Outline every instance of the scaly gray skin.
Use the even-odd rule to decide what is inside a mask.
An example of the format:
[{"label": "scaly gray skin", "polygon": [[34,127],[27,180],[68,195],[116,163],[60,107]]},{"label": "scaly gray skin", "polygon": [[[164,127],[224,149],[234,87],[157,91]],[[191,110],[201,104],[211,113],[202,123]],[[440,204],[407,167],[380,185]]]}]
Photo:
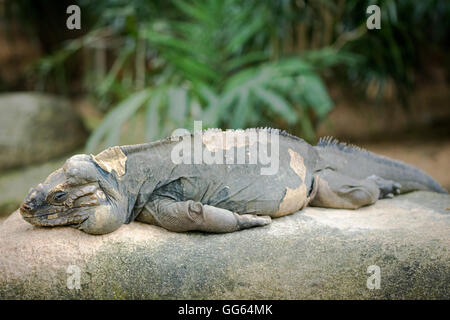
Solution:
[{"label": "scaly gray skin", "polygon": [[[370,153],[353,146],[347,146],[329,138],[323,139],[314,147],[301,139],[273,129],[247,129],[279,136],[279,168],[275,175],[261,175],[261,164],[194,164],[177,164],[170,160],[173,149],[181,141],[194,141],[194,136],[189,135],[179,138],[171,138],[148,144],[110,148],[97,155],[76,155],[67,160],[63,167],[50,175],[44,182],[30,191],[20,209],[23,218],[30,223],[39,226],[52,226],[69,225],[91,234],[104,234],[116,230],[123,224],[135,220],[160,226],[172,231],[180,232],[197,230],[207,232],[229,232],[269,224],[271,219],[293,213],[308,205],[325,207],[354,209],[374,203],[379,198],[388,198],[400,193],[415,190],[430,190],[442,193],[446,192],[437,182],[418,169],[406,164]],[[236,144],[232,147],[235,163],[240,150],[249,146]],[[201,143],[202,150],[211,149],[211,142],[205,139]],[[258,148],[267,147],[266,142],[257,140]],[[205,132],[213,135],[224,133],[210,130]],[[245,131],[234,131],[238,135]]]}]

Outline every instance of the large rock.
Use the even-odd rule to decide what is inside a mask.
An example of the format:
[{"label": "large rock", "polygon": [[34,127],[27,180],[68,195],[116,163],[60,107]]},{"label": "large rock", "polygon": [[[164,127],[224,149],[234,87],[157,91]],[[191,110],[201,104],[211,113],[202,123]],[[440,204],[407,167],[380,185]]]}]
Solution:
[{"label": "large rock", "polygon": [[[381,200],[375,205],[354,211],[308,208],[301,212],[274,220],[270,226],[227,234],[173,233],[160,228],[135,222],[107,235],[93,236],[68,227],[48,229],[31,226],[22,220],[17,211],[0,225],[0,298],[48,299],[53,298],[141,298],[256,299],[374,299],[450,299],[450,196],[426,192],[417,192],[388,200]],[[380,267],[380,289],[368,289],[367,280],[371,285],[376,274],[366,273],[369,266]],[[80,289],[75,289],[79,270]]]},{"label": "large rock", "polygon": [[67,100],[59,97],[37,93],[9,93],[0,95],[0,170],[26,165],[47,160],[71,151],[85,142],[86,133],[79,119]]}]

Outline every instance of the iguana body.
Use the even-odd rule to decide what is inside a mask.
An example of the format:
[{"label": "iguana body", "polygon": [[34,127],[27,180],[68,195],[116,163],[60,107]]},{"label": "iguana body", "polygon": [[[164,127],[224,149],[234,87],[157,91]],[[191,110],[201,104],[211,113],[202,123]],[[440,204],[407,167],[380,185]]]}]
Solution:
[{"label": "iguana body", "polygon": [[[102,234],[114,231],[122,224],[136,220],[157,225],[172,231],[230,232],[251,227],[266,225],[274,218],[293,213],[308,205],[336,208],[347,208],[354,209],[374,203],[378,199],[413,190],[430,190],[438,192],[446,192],[438,183],[421,171],[409,165],[383,157],[328,139],[321,140],[317,146],[312,146],[301,139],[273,129],[250,129],[235,131],[208,130],[199,137],[195,134],[163,140],[148,144],[110,148],[97,155],[77,155],[67,160],[63,167],[50,175],[43,184],[30,191],[21,207],[21,213],[25,220],[33,224],[43,226],[71,225],[91,234]],[[276,172],[272,174],[262,174],[262,169],[268,166],[252,160],[257,150],[272,150],[279,161]],[[178,154],[181,142],[190,146],[190,153],[182,152],[185,163],[173,160],[173,156]],[[196,159],[200,149],[202,155],[214,155],[218,165]],[[225,143],[223,137],[228,134],[232,139]],[[277,142],[277,149],[270,148]],[[255,139],[247,139],[250,133]],[[245,162],[240,157],[245,154]]]}]

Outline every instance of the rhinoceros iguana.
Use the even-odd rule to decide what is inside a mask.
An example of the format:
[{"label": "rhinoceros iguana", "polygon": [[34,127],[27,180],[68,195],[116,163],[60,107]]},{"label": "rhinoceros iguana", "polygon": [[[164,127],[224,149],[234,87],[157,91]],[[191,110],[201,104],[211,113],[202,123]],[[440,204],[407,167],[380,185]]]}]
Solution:
[{"label": "rhinoceros iguana", "polygon": [[[371,153],[354,146],[347,145],[329,137],[321,139],[315,147],[299,138],[275,129],[219,130],[215,129],[170,138],[147,144],[111,147],[95,156],[82,154],[70,157],[62,167],[54,172],[42,183],[31,189],[20,208],[21,214],[26,221],[36,226],[54,226],[69,225],[91,234],[104,234],[116,230],[123,224],[135,220],[159,226],[172,231],[181,232],[194,230],[219,233],[228,232],[269,224],[271,219],[296,212],[308,205],[322,207],[355,209],[372,204],[378,199],[392,197],[397,194],[417,190],[430,190],[442,193],[447,193],[437,182],[420,170],[410,165]],[[279,162],[273,172],[263,174],[263,155],[267,161],[269,148],[273,160]]]}]

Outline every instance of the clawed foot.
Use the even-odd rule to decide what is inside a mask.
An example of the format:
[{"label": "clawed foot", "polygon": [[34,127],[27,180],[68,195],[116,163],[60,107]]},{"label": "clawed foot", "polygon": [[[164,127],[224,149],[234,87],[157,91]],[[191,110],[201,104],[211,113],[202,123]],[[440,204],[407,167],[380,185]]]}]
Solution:
[{"label": "clawed foot", "polygon": [[393,198],[395,194],[396,195],[400,194],[401,185],[391,180],[387,180],[374,175],[371,176],[367,178],[370,179],[376,183],[380,190],[380,192],[379,199],[388,198]]},{"label": "clawed foot", "polygon": [[241,229],[245,229],[253,227],[262,226],[267,225],[271,223],[271,217],[269,216],[259,216],[250,214],[246,214],[240,215],[236,214],[236,215],[238,219],[239,228]]}]

